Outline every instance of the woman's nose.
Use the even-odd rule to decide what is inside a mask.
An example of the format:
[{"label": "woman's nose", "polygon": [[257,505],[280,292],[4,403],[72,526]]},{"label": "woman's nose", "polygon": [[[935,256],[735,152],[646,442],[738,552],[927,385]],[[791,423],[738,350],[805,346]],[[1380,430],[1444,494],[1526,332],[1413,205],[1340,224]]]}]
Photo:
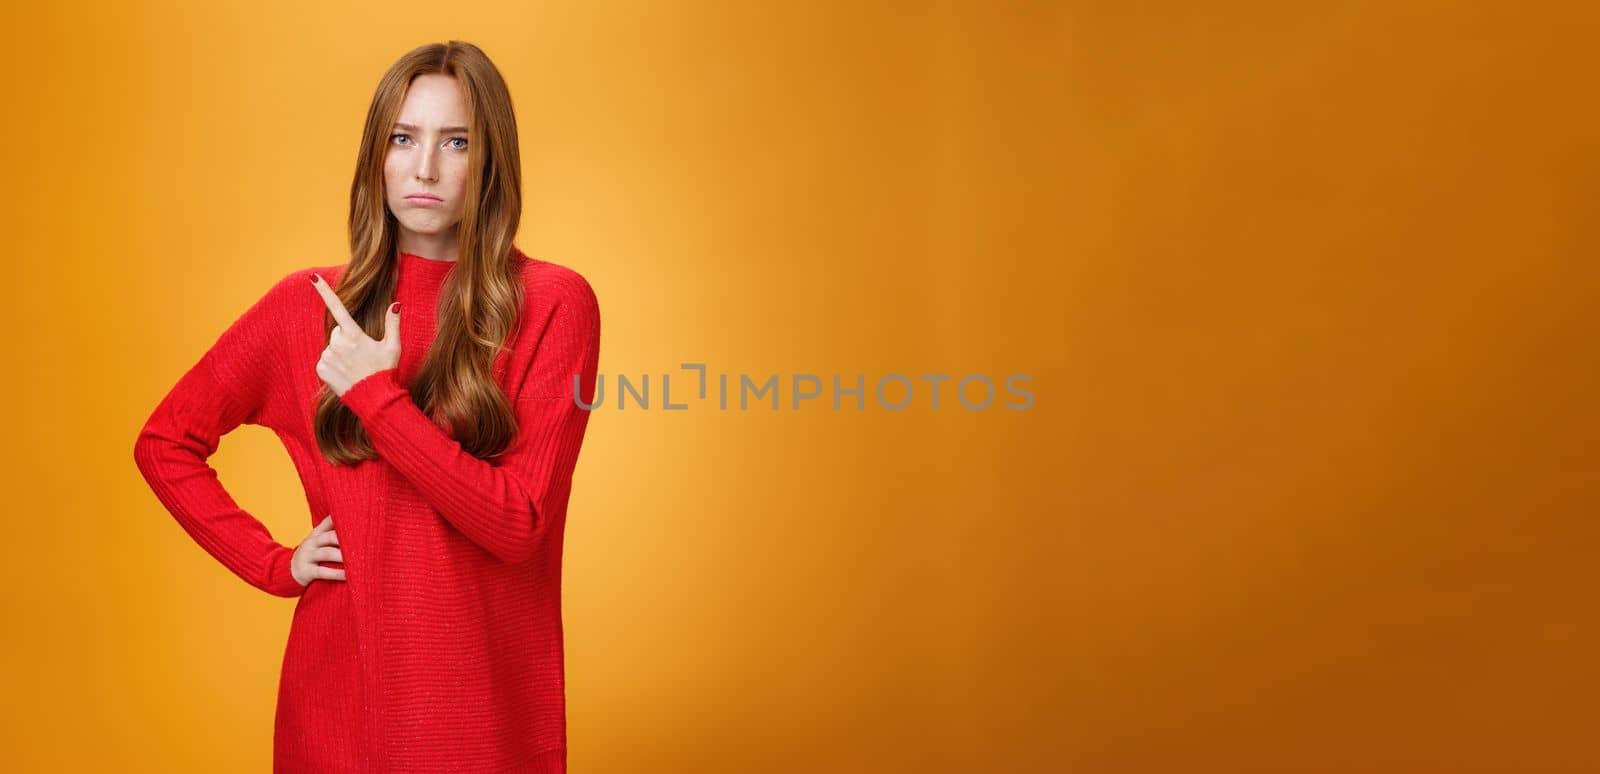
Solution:
[{"label": "woman's nose", "polygon": [[425,150],[420,154],[419,163],[417,170],[417,177],[421,180],[430,181],[434,180],[435,176],[433,169],[434,163],[432,152]]}]

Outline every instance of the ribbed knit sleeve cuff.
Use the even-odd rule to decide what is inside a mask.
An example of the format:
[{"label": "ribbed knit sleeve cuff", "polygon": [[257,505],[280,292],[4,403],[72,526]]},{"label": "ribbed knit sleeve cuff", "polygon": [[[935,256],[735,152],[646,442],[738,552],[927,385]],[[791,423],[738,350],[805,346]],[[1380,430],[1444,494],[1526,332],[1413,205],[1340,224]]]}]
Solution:
[{"label": "ribbed knit sleeve cuff", "polygon": [[284,597],[293,597],[301,595],[305,588],[292,576],[291,565],[294,549],[288,547],[280,546],[269,562],[266,590],[274,595]]},{"label": "ribbed knit sleeve cuff", "polygon": [[398,382],[398,368],[391,368],[376,372],[363,378],[352,385],[339,399],[362,420],[369,420],[386,406],[397,400],[410,400],[409,392]]}]

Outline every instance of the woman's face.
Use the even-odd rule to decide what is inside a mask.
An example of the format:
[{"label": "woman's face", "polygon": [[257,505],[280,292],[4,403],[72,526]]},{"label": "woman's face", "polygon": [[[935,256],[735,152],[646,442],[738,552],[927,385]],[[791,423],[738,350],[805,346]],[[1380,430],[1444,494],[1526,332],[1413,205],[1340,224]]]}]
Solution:
[{"label": "woman's face", "polygon": [[384,167],[386,205],[399,222],[401,249],[439,259],[434,253],[453,252],[456,226],[462,218],[468,169],[467,115],[455,78],[440,74],[418,75],[409,86],[396,123],[388,139]]}]

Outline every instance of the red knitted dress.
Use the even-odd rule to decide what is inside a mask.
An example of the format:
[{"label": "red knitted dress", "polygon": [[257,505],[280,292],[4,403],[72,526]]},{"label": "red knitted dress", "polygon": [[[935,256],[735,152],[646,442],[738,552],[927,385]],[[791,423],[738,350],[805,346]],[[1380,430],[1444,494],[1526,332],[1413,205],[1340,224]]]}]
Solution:
[{"label": "red knitted dress", "polygon": [[[526,290],[521,322],[511,347],[496,359],[494,374],[517,418],[518,435],[502,455],[486,461],[470,455],[416,405],[407,389],[434,337],[436,302],[456,263],[398,253],[402,354],[399,366],[361,379],[340,398],[359,418],[380,458],[351,466],[333,466],[319,452],[312,429],[326,306],[308,279],[314,271],[338,288],[343,266],[308,267],[285,276],[228,328],[157,406],[134,444],[135,462],[160,501],[201,547],[246,582],[275,595],[298,597],[282,663],[274,737],[275,772],[564,772],[567,752],[560,583],[565,511],[589,413],[574,398],[574,375],[580,375],[583,404],[594,400],[600,329],[598,302],[585,278],[568,268],[515,252]],[[346,581],[317,579],[302,588],[289,572],[292,547],[278,543],[260,521],[235,503],[207,462],[221,437],[242,423],[265,426],[282,440],[306,490],[309,529],[331,513],[344,559]]]}]

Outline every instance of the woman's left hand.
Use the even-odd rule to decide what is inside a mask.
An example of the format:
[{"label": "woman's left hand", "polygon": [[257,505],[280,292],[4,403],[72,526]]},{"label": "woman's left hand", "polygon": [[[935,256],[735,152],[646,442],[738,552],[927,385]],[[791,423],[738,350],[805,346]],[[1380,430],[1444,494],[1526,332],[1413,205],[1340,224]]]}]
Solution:
[{"label": "woman's left hand", "polygon": [[332,314],[336,324],[331,333],[329,343],[322,353],[316,367],[316,373],[338,396],[342,396],[350,387],[364,378],[380,371],[397,367],[400,357],[399,318],[399,303],[392,303],[385,317],[383,339],[372,339],[350,315],[336,294],[319,275],[313,274],[310,280]]}]

